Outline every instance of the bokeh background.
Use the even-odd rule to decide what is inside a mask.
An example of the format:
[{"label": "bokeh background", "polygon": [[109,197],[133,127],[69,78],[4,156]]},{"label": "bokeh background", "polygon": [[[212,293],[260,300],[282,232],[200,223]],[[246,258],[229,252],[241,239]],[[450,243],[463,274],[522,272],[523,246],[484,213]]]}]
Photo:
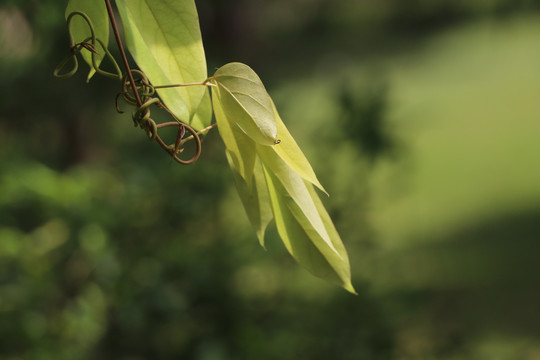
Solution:
[{"label": "bokeh background", "polygon": [[324,200],[349,251],[357,297],[317,279],[298,266],[285,251],[273,226],[269,230],[266,252],[259,245],[236,194],[219,135],[214,130],[205,138],[202,158],[193,166],[180,167],[133,125],[128,114],[118,115],[113,107],[118,83],[97,77],[85,84],[85,67],[73,79],[56,80],[51,71],[67,53],[68,40],[64,19],[64,0],[2,0],[0,12],[0,359],[111,359],[119,360],[164,359],[220,360],[225,359],[439,359],[540,360],[540,1],[531,0],[452,1],[448,0],[197,0],[210,72],[229,61],[246,62],[260,74],[288,126],[304,150],[331,196]]}]

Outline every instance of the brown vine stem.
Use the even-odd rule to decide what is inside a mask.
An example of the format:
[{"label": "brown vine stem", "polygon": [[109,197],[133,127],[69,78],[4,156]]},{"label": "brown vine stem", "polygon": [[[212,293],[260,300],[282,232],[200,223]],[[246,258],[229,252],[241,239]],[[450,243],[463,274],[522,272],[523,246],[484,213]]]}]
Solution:
[{"label": "brown vine stem", "polygon": [[120,37],[117,24],[115,18],[113,10],[111,5],[110,0],[105,0],[106,5],[109,17],[113,30],[120,53],[122,59],[124,63],[129,80],[138,106],[139,108],[143,105],[140,97],[133,77],[132,72],[127,59]]}]

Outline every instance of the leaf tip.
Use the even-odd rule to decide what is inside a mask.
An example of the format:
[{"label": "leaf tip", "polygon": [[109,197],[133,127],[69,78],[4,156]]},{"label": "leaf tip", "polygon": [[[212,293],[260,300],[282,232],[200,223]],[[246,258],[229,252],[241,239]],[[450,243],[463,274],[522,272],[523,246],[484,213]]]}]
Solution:
[{"label": "leaf tip", "polygon": [[346,290],[353,295],[358,296],[358,294],[352,285],[346,287],[344,287],[345,289]]},{"label": "leaf tip", "polygon": [[317,186],[316,187],[328,197],[330,197],[330,195],[323,186],[319,183],[313,185]]},{"label": "leaf tip", "polygon": [[261,231],[257,231],[257,236],[260,244],[262,248],[266,251],[267,249],[265,245],[264,236],[265,235],[265,231],[263,230]]},{"label": "leaf tip", "polygon": [[86,81],[86,83],[89,83],[92,78],[96,72],[95,69],[91,68],[88,74]]}]

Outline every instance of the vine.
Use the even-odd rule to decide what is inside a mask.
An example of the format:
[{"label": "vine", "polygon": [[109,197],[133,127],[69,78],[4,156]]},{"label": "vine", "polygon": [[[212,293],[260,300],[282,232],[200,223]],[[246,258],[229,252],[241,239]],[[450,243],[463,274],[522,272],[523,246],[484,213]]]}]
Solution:
[{"label": "vine", "polygon": [[[200,156],[202,149],[201,135],[217,125],[215,123],[198,132],[188,125],[181,122],[156,96],[155,88],[164,88],[201,85],[206,86],[213,86],[207,82],[153,86],[146,75],[141,70],[131,69],[120,37],[118,28],[110,0],[105,0],[109,18],[122,60],[126,70],[123,75],[117,62],[102,40],[96,37],[94,26],[86,13],[78,11],[71,12],[67,17],[67,24],[70,41],[70,55],[63,59],[53,72],[54,76],[58,78],[68,78],[74,75],[78,69],[77,55],[84,49],[91,53],[92,65],[97,74],[111,78],[121,80],[121,92],[115,97],[116,109],[118,113],[123,113],[119,107],[118,100],[121,96],[128,104],[134,105],[136,109],[132,113],[132,118],[135,126],[143,129],[151,140],[156,140],[161,147],[177,162],[184,165],[193,164]],[[87,24],[91,35],[81,42],[75,42],[72,32],[71,23],[76,16],[80,16]],[[98,50],[96,44],[98,44],[116,69],[116,74],[102,70],[97,62]],[[164,110],[175,120],[158,124],[151,117],[150,108],[152,104]],[[176,141],[172,144],[166,144],[159,134],[159,130],[168,127],[177,127]],[[184,151],[183,145],[193,139],[195,143],[195,154],[186,161],[177,156]],[[73,63],[72,69],[67,72],[62,72],[69,62]],[[137,81],[134,76],[135,72],[138,76]],[[184,138],[187,132],[191,136]]]},{"label": "vine", "polygon": [[[95,34],[95,30],[91,20],[87,14],[79,11],[74,11],[67,16],[67,24],[70,41],[70,53],[56,68],[53,73],[56,78],[67,78],[73,76],[78,70],[78,64],[77,55],[84,49],[88,50],[92,55],[92,65],[95,71],[101,75],[112,78],[121,79],[122,77],[122,73],[116,61],[102,40],[97,38]],[[76,43],[72,31],[71,24],[75,16],[80,16],[88,25],[91,35],[81,42]],[[96,46],[97,42],[115,67],[116,73],[112,73],[102,70],[97,63],[97,56],[99,53]],[[71,70],[65,73],[60,73],[71,60],[73,62],[73,66]]]},{"label": "vine", "polygon": [[[220,67],[212,76],[208,76],[194,0],[115,0],[121,18],[127,47],[140,69],[131,69],[110,1],[68,0],[66,17],[70,41],[70,53],[53,72],[56,77],[67,79],[78,71],[78,57],[82,56],[91,68],[88,81],[94,73],[121,81],[120,91],[115,98],[116,111],[121,113],[119,98],[135,108],[131,115],[134,125],[140,128],[179,164],[192,164],[200,157],[202,145],[201,136],[216,126],[225,146],[227,159],[232,171],[237,189],[250,221],[263,247],[266,229],[273,219],[281,239],[292,256],[314,275],[336,283],[353,293],[348,254],[314,187],[326,192],[318,180],[309,162],[285,126],[271,98],[257,74],[247,65],[234,62]],[[125,71],[124,74],[107,48],[110,22]],[[151,108],[163,109],[173,120],[158,124],[152,117]],[[160,129],[176,127],[176,136],[173,144],[167,144],[159,134]],[[191,158],[183,159],[179,156],[191,140],[195,145],[195,153]],[[101,70],[100,63],[103,59],[110,59],[117,73]],[[83,27],[78,23],[75,31],[73,21],[79,17],[84,20]],[[64,71],[69,63],[73,64],[70,70]],[[184,22],[182,28],[175,25],[180,21]]]}]

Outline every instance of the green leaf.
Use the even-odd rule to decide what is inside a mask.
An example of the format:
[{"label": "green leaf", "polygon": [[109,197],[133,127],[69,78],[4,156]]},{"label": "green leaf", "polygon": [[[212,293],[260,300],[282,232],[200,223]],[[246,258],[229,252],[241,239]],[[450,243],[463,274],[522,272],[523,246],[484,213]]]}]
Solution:
[{"label": "green leaf", "polygon": [[198,107],[192,119],[190,124],[194,129],[199,130],[203,129],[208,126],[211,122],[212,116],[213,114],[212,109],[212,105],[210,93],[207,86],[204,88],[204,94]]},{"label": "green leaf", "polygon": [[[236,186],[251,224],[255,229],[261,245],[264,246],[264,235],[269,222],[274,218],[281,238],[288,250],[298,262],[315,275],[340,285],[350,292],[355,293],[352,285],[348,256],[340,237],[316,192],[313,185],[317,186],[323,190],[311,166],[282,121],[273,103],[256,74],[245,65],[234,63],[226,65],[218,70],[213,78],[216,84],[212,89],[212,100],[219,131],[226,147],[227,158],[234,175]],[[270,125],[275,126],[274,134],[279,134],[281,143],[275,145],[275,137],[268,136]]]},{"label": "green leaf", "polygon": [[[198,14],[193,0],[156,0],[152,1],[142,0],[117,0],[117,4],[122,20],[128,49],[141,69],[155,86],[202,82],[207,79],[207,73],[206,62],[199,25]],[[199,130],[209,125],[211,121],[211,105],[209,101],[203,100],[206,90],[204,86],[189,86],[157,89],[158,94],[166,106],[182,121]]]},{"label": "green leaf", "polygon": [[304,267],[314,275],[341,286],[350,292],[355,293],[351,280],[348,256],[334,227],[311,184],[307,183],[309,193],[316,198],[317,208],[323,210],[320,214],[325,220],[328,232],[332,234],[332,242],[341,250],[339,255],[325,247],[325,242],[318,237],[317,233],[309,230],[310,226],[306,224],[305,218],[299,217],[295,209],[291,209],[291,204],[286,195],[286,191],[277,177],[273,175],[271,169],[264,167],[264,172],[267,183],[274,216],[278,232],[287,249],[300,265]]},{"label": "green leaf", "polygon": [[272,106],[275,116],[280,143],[272,147],[273,150],[290,168],[297,173],[304,179],[313,184],[326,193],[326,191],[318,180],[309,162],[284,124],[273,102],[272,101]]},{"label": "green leaf", "polygon": [[[95,36],[108,46],[109,36],[109,20],[107,10],[104,1],[74,0],[69,0],[65,14],[66,20],[72,12],[81,12],[86,14],[90,19],[94,28]],[[79,16],[75,16],[71,22],[70,29],[74,42],[79,43],[91,36],[91,31],[89,26],[83,18]],[[90,70],[87,79],[88,82],[96,72],[92,63],[92,53],[84,48],[81,52],[82,57],[90,65]],[[98,48],[99,53],[96,57],[96,65],[99,66],[105,55],[102,49]]]},{"label": "green leaf", "polygon": [[338,254],[325,227],[314,202],[302,177],[298,174],[279,157],[276,154],[271,147],[257,145],[257,152],[266,168],[273,173],[274,176],[279,179],[280,183],[283,187],[282,195],[290,197],[297,205],[304,217],[305,223],[302,227],[312,229],[319,234],[322,239],[330,250]]},{"label": "green leaf", "polygon": [[237,63],[231,63],[225,65],[217,70],[213,77],[220,91],[216,93],[228,118],[233,119],[236,125],[252,139],[256,142],[263,145],[274,145],[277,140],[278,133],[272,103],[270,97],[260,79],[254,71],[245,64]]},{"label": "green leaf", "polygon": [[342,282],[341,284],[344,288],[353,293],[356,293],[351,283],[351,278],[350,265],[347,251],[336,228],[335,227],[332,220],[327,212],[314,187],[310,184],[306,184],[313,199],[325,226],[334,246],[338,251],[340,258],[337,262],[335,258],[331,252],[332,260],[328,261]]},{"label": "green leaf", "polygon": [[234,125],[223,109],[219,94],[220,90],[218,87],[212,87],[212,102],[213,106],[219,133],[226,147],[231,167],[242,177],[249,187],[251,184],[251,180],[255,163],[256,151],[255,142],[252,140]]},{"label": "green leaf", "polygon": [[256,231],[261,246],[265,247],[264,240],[265,231],[273,216],[268,190],[261,162],[257,159],[252,176],[247,183],[235,169],[233,162],[227,150],[229,164],[233,172],[236,187],[241,199],[251,224]]},{"label": "green leaf", "polygon": [[256,151],[255,142],[251,139],[237,127],[231,121],[224,112],[218,94],[220,90],[216,87],[212,87],[212,94],[213,106],[219,133],[226,146],[226,153],[228,161],[234,176],[235,184],[249,219],[257,234],[260,243],[264,248],[264,235],[268,224],[273,217],[266,185],[260,160],[256,159]]}]

